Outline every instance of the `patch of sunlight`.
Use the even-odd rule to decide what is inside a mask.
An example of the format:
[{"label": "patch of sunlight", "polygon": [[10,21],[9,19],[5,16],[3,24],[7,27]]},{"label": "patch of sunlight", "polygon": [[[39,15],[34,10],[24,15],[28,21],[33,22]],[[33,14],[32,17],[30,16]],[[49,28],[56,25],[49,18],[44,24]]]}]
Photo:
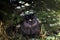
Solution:
[{"label": "patch of sunlight", "polygon": [[59,32],[57,36],[60,36],[60,32]]},{"label": "patch of sunlight", "polygon": [[55,40],[55,37],[53,36],[49,36],[45,39],[48,40]]},{"label": "patch of sunlight", "polygon": [[50,26],[54,26],[58,24],[56,23],[54,24],[50,24]]},{"label": "patch of sunlight", "polygon": [[25,7],[23,4],[21,7]]},{"label": "patch of sunlight", "polygon": [[26,2],[22,1],[19,1],[19,3],[24,4]]},{"label": "patch of sunlight", "polygon": [[30,4],[26,3],[25,2],[25,6],[30,6]]},{"label": "patch of sunlight", "polygon": [[52,11],[51,10],[47,8],[48,11]]},{"label": "patch of sunlight", "polygon": [[28,39],[31,40],[41,40],[38,38],[31,38],[33,39]]},{"label": "patch of sunlight", "polygon": [[16,9],[21,9],[21,7],[19,6],[17,6]]}]

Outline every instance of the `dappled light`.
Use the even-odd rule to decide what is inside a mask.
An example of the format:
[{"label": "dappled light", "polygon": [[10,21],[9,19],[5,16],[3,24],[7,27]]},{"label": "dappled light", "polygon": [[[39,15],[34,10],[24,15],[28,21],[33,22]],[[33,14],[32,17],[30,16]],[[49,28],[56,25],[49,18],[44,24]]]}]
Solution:
[{"label": "dappled light", "polygon": [[0,0],[0,6],[1,4],[0,9],[0,40],[60,40],[60,0]]}]

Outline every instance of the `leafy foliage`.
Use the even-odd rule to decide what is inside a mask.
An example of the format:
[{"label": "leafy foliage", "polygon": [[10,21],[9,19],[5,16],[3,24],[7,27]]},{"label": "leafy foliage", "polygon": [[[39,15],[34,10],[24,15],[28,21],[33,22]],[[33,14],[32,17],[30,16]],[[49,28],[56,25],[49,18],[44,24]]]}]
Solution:
[{"label": "leafy foliage", "polygon": [[[22,10],[23,13],[24,11],[32,9],[36,11],[36,14],[35,14],[41,21],[42,22],[42,26],[41,26],[44,33],[45,31],[47,31],[47,33],[49,33],[49,35],[52,34],[52,32],[54,33],[54,30],[56,32],[56,30],[60,29],[59,24],[58,24],[59,21],[58,21],[59,20],[59,17],[60,15],[59,14],[60,14],[60,0],[22,0],[22,1],[24,1],[25,3],[29,3],[30,5],[29,7],[26,7],[19,10],[15,9],[17,6],[22,6],[20,4],[16,3],[17,6],[12,6],[12,4],[8,0],[0,0],[0,5],[1,5],[1,8],[0,8],[0,20],[2,20],[7,27],[11,25],[16,25],[17,23],[20,23],[23,20],[22,17],[19,15],[21,13],[21,10]],[[21,1],[21,0],[18,0],[17,2]],[[32,3],[32,2],[34,2]],[[18,4],[18,5],[17,4]],[[59,15],[59,16],[58,15]]]}]

